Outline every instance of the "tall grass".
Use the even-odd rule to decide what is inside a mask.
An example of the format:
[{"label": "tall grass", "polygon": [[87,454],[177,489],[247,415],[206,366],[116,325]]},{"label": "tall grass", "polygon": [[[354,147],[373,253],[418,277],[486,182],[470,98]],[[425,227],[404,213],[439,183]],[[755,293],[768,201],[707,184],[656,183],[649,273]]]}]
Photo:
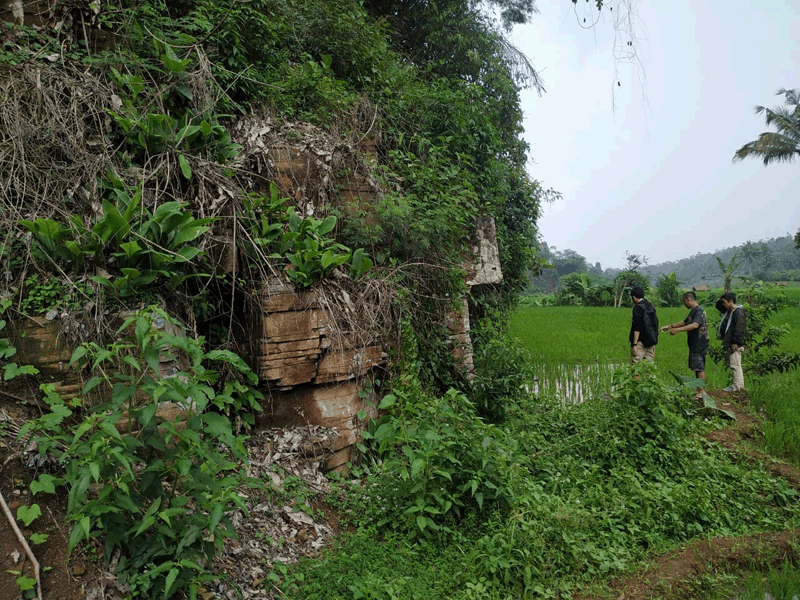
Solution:
[{"label": "tall grass", "polygon": [[[800,465],[800,375],[795,371],[784,374],[774,374],[753,380],[749,385],[751,402],[756,409],[764,411],[768,418],[763,425],[763,442],[766,450],[772,454]],[[782,341],[781,350],[800,353],[800,306],[795,306],[773,316],[770,323],[776,325],[785,323],[790,325],[792,331]]]}]

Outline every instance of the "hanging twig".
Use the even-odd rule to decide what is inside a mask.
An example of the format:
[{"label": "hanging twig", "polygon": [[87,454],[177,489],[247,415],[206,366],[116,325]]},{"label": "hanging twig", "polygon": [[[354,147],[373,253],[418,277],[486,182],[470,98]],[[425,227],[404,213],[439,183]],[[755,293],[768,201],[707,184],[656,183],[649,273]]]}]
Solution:
[{"label": "hanging twig", "polygon": [[26,540],[22,534],[12,514],[1,493],[0,494],[0,503],[7,518],[18,539],[23,547],[34,568],[34,573],[37,586],[37,599],[42,600],[40,573],[40,566],[30,548]]}]

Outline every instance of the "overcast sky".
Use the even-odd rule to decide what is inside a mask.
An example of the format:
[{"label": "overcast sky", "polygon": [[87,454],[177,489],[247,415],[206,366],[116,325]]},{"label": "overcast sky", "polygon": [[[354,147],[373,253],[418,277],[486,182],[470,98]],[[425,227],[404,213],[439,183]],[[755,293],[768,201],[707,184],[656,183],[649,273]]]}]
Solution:
[{"label": "overcast sky", "polygon": [[[543,76],[546,92],[541,98],[533,91],[523,92],[525,139],[530,143],[529,175],[563,194],[563,200],[545,206],[538,226],[545,241],[560,250],[571,248],[604,268],[624,266],[625,251],[647,256],[651,265],[752,241],[793,234],[800,228],[800,162],[765,166],[755,158],[732,164],[733,152],[768,129],[762,115],[754,114],[754,105],[773,107],[783,104],[784,97],[774,95],[779,88],[800,88],[800,0],[730,0],[726,2],[633,0],[638,39],[618,38],[618,48],[627,49],[630,40],[642,63],[620,64],[615,77],[613,12],[605,14],[593,29],[581,29],[577,20],[591,22],[595,0],[574,5],[568,0],[538,0],[539,12],[528,25],[514,27],[511,41],[528,56]],[[614,0],[614,11],[621,15],[620,0]]]}]

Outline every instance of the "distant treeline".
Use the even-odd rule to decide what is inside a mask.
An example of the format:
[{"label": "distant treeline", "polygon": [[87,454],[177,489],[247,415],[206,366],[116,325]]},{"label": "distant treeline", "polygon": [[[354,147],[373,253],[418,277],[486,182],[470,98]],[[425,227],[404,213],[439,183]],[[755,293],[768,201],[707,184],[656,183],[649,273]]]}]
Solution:
[{"label": "distant treeline", "polygon": [[[718,261],[728,266],[735,257],[733,274],[734,280],[745,282],[757,280],[766,281],[800,281],[800,249],[796,248],[794,238],[787,236],[754,242],[749,241],[741,245],[722,249],[712,253],[698,253],[687,258],[653,265],[641,265],[635,270],[649,280],[652,286],[656,286],[660,279],[674,274],[680,286],[686,288],[702,285],[713,287],[722,286],[724,274]],[[603,269],[600,263],[590,264],[585,257],[570,249],[561,250],[542,244],[540,252],[554,268],[546,269],[537,277],[531,279],[530,292],[556,293],[562,285],[562,278],[573,273],[584,273],[598,284],[600,279],[614,281],[625,269]]]}]

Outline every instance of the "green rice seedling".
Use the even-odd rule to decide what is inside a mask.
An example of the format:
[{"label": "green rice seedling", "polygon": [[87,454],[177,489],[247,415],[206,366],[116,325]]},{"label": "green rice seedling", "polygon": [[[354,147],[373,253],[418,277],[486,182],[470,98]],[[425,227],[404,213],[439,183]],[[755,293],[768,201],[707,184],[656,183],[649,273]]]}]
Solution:
[{"label": "green rice seedling", "polygon": [[794,372],[789,374],[773,374],[755,380],[751,386],[750,397],[756,410],[763,409],[769,419],[763,424],[764,444],[769,453],[784,457],[795,463],[800,465],[800,381]]},{"label": "green rice seedling", "polygon": [[[601,395],[608,392],[614,367],[630,363],[628,336],[631,316],[630,308],[598,307],[520,307],[512,317],[509,330],[531,353],[541,392],[549,389],[552,393],[565,395],[565,401],[584,400],[588,390]],[[659,378],[666,383],[674,382],[669,372],[689,375],[688,364],[688,351],[685,334],[672,336],[662,332],[657,346],[655,362]],[[720,389],[727,385],[728,370],[714,365],[708,360],[706,373],[709,389]],[[689,312],[684,308],[662,308],[658,311],[660,323],[670,323],[682,320]]]}]

